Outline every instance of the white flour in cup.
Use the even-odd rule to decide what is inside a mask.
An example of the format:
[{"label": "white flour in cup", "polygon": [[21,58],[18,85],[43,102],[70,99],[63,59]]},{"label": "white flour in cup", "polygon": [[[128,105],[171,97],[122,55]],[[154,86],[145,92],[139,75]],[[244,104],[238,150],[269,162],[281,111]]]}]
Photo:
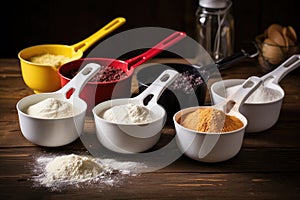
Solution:
[{"label": "white flour in cup", "polygon": [[147,123],[152,121],[150,110],[149,110],[145,107],[141,105],[127,104],[123,105],[114,106],[106,110],[100,117],[111,122],[120,123],[134,124],[137,123]]},{"label": "white flour in cup", "polygon": [[[246,103],[265,103],[274,101],[279,99],[281,96],[280,92],[277,91],[273,89],[266,87],[265,87],[262,85],[260,85],[248,98],[245,102]],[[231,95],[237,91],[237,89],[242,85],[238,85],[230,87],[229,87],[225,89],[227,97]]]},{"label": "white flour in cup", "polygon": [[27,112],[28,115],[40,118],[55,119],[59,118],[72,117],[73,115],[73,105],[69,102],[53,98],[48,98],[39,102],[28,107]]}]

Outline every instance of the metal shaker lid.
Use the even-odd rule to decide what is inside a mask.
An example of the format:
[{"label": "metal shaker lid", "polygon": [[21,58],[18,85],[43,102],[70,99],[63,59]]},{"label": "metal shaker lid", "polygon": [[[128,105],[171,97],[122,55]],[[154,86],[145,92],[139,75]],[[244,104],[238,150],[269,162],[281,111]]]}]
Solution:
[{"label": "metal shaker lid", "polygon": [[199,0],[199,4],[201,7],[210,8],[216,9],[220,9],[224,8],[228,6],[228,2],[231,0]]}]

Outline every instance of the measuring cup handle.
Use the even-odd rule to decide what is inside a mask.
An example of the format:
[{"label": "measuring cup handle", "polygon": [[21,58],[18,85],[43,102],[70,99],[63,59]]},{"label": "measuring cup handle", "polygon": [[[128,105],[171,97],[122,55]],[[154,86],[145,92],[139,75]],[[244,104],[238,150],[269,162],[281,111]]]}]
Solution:
[{"label": "measuring cup handle", "polygon": [[292,56],[279,66],[274,70],[271,72],[267,74],[262,77],[263,81],[265,81],[269,79],[270,78],[274,78],[273,83],[277,84],[290,72],[300,66],[300,54],[298,54]]},{"label": "measuring cup handle", "polygon": [[75,50],[76,51],[80,50],[83,52],[87,50],[90,46],[99,40],[99,39],[104,37],[122,25],[126,22],[126,19],[122,17],[118,17],[113,20],[106,25],[95,33],[82,41],[79,42],[73,45],[72,45]]},{"label": "measuring cup handle", "polygon": [[63,87],[59,90],[55,92],[57,93],[61,93],[65,95],[65,97],[67,97],[67,93],[71,91],[73,91],[73,92],[70,98],[79,97],[79,95],[81,91],[86,84],[92,77],[96,75],[96,74],[101,68],[101,66],[97,64],[93,63],[89,63],[80,71],[79,71],[77,75],[72,79]]},{"label": "measuring cup handle", "polygon": [[133,58],[127,60],[124,62],[128,63],[128,70],[132,68],[134,69],[135,68],[156,55],[163,51],[163,50],[168,48],[184,38],[185,36],[186,38],[186,33],[182,32],[175,32],[163,40],[147,51]]},{"label": "measuring cup handle", "polygon": [[240,107],[249,96],[261,85],[262,81],[262,79],[258,77],[253,76],[251,77],[250,77],[239,87],[237,91],[227,98],[223,110],[225,113],[229,113],[231,110],[235,111],[239,112],[238,111]]},{"label": "measuring cup handle", "polygon": [[139,95],[136,97],[134,98],[140,101],[140,104],[143,104],[144,99],[148,96],[150,95],[154,95],[153,96],[149,102],[151,102],[156,103],[165,89],[175,80],[179,73],[177,71],[173,70],[165,70],[150,86]]}]

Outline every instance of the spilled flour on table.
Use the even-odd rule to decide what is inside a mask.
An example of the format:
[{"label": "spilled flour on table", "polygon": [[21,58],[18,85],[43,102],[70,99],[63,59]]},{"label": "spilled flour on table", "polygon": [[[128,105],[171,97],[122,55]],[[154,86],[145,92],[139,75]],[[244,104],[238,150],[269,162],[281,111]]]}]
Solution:
[{"label": "spilled flour on table", "polygon": [[36,158],[36,163],[34,163],[33,172],[34,174],[33,179],[36,187],[42,186],[49,188],[54,191],[62,190],[68,187],[84,188],[85,187],[108,187],[117,186],[123,182],[126,176],[136,176],[138,170],[147,167],[144,163],[127,161],[123,162],[112,159],[100,159],[89,156],[85,156],[73,154],[69,154],[67,155],[61,155],[57,156],[53,155],[47,156],[40,156]]}]

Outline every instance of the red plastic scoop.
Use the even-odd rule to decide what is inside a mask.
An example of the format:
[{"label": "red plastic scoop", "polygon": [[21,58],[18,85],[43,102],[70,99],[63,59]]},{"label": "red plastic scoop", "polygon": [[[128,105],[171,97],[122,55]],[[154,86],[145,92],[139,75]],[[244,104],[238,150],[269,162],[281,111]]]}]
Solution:
[{"label": "red plastic scoop", "polygon": [[186,34],[182,32],[175,32],[157,44],[147,51],[133,58],[123,61],[118,60],[114,62],[113,63],[112,65],[118,68],[121,68],[124,72],[128,71],[132,71],[138,66],[142,64],[148,60],[155,56],[165,49],[166,49],[173,45],[182,39],[186,36]]},{"label": "red plastic scoop", "polygon": [[70,76],[70,73],[79,71],[81,66],[84,66],[89,63],[94,63],[98,64],[102,66],[109,66],[114,68],[119,69],[126,73],[126,76],[120,79],[106,82],[88,82],[88,83],[83,90],[79,96],[88,103],[88,111],[91,111],[92,107],[97,104],[104,101],[111,99],[112,96],[117,98],[124,97],[128,97],[130,93],[131,87],[131,81],[134,70],[137,67],[161,52],[186,37],[186,34],[182,32],[175,32],[145,52],[133,58],[124,61],[115,59],[107,58],[87,58],[73,61],[65,64],[60,67],[58,72],[59,72],[61,78],[61,82],[62,86],[68,83],[73,76]]}]

